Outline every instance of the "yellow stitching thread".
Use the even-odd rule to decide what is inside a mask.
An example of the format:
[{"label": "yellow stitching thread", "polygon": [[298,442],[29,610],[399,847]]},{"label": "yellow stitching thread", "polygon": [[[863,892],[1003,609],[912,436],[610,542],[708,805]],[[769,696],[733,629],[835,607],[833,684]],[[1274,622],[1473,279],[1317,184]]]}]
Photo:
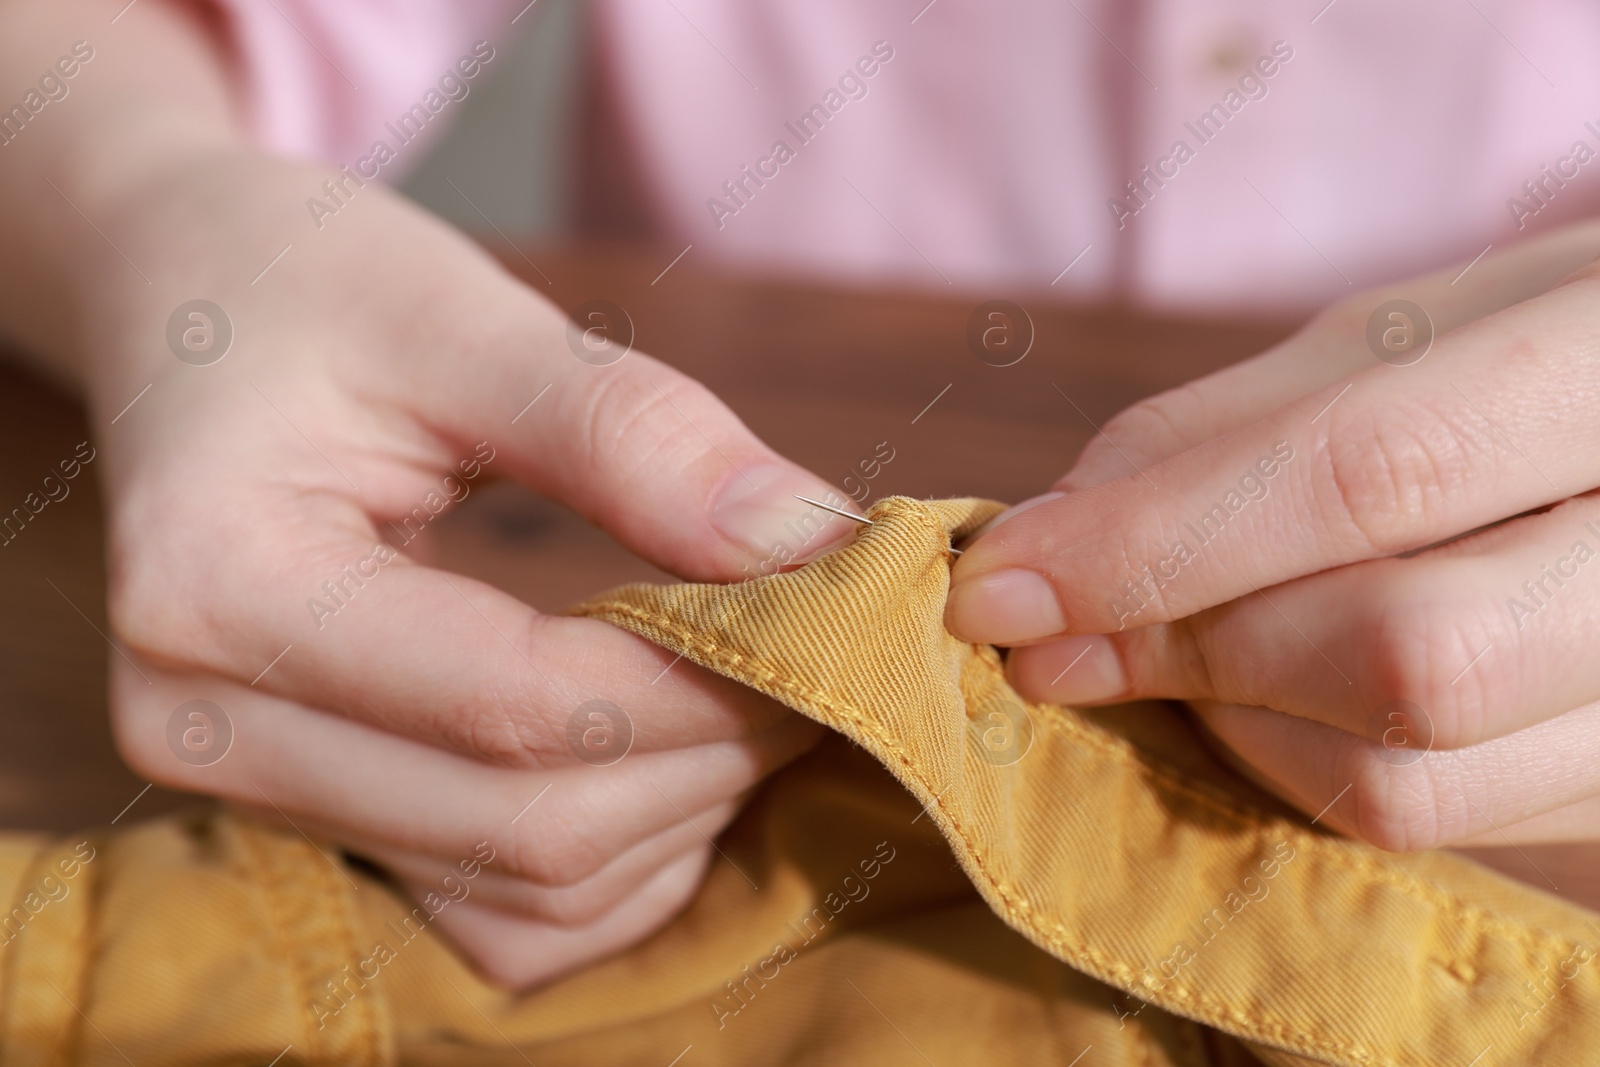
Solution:
[{"label": "yellow stitching thread", "polygon": [[[1244,829],[1293,835],[1296,844],[1345,869],[1381,881],[1445,913],[1455,915],[1476,930],[1515,939],[1530,949],[1569,953],[1577,946],[1556,933],[1506,920],[1413,875],[1384,866],[1352,852],[1338,841],[1308,832],[1297,824],[1242,804],[1206,783],[1189,781],[1173,766],[1138,751],[1126,742],[1082,722],[1068,718],[1052,705],[1028,704],[1044,722],[1117,761],[1150,772],[1151,779],[1176,796],[1209,806],[1218,814],[1231,817]],[[587,605],[587,613],[609,612],[630,617],[728,664],[761,670],[779,687],[856,723],[910,765],[899,746],[863,719],[861,711],[843,706],[775,667],[681,629],[671,618],[614,601]],[[986,667],[999,674],[999,666],[984,659]],[[916,781],[931,793],[929,785],[918,775]]]},{"label": "yellow stitching thread", "polygon": [[[1036,909],[1016,887],[990,871],[965,825],[943,804],[897,742],[864,717],[860,710],[841,704],[775,667],[692,633],[668,617],[614,601],[586,604],[583,612],[595,618],[606,614],[634,623],[679,642],[685,652],[692,647],[731,672],[739,668],[763,676],[761,682],[851,723],[895,756],[914,785],[930,796],[929,806],[937,808],[968,850],[968,860],[1012,915],[1029,916],[1030,924],[1053,946],[1096,965],[1103,974],[1116,976],[1128,989],[1149,988],[1148,981],[1122,961],[1073,941],[1061,923],[1038,919]],[[1250,830],[1274,829],[1292,834],[1316,859],[1345,869],[1378,876],[1383,882],[1433,908],[1456,916],[1465,927],[1480,932],[1497,932],[1535,952],[1569,944],[1551,933],[1508,922],[1414,877],[1374,865],[1288,822],[1235,804],[1208,785],[1182,780],[1170,765],[1139,755],[1125,742],[1068,719],[1053,708],[1044,721],[1090,743],[1098,751],[1124,762],[1135,762],[1168,791],[1205,804]],[[1346,1055],[1364,1063],[1374,1063],[1371,1051],[1326,1034],[1313,1035],[1248,1014],[1202,993],[1167,982],[1162,993],[1175,1003],[1203,1006],[1212,1017],[1221,1018],[1290,1049]],[[1399,1067],[1401,1061],[1383,1060],[1382,1064]],[[984,658],[991,671],[999,668]]]},{"label": "yellow stitching thread", "polygon": [[[283,937],[287,927],[287,918],[282,903],[279,878],[265,854],[262,845],[253,838],[253,829],[235,821],[234,832],[242,846],[241,850],[247,872],[247,881],[260,887],[272,918],[274,939],[284,950],[280,953],[286,961],[288,973],[287,980],[295,1005],[295,1016],[298,1020],[311,998],[311,988],[301,967],[298,955]],[[317,1041],[308,1026],[303,1025],[298,1028],[307,1038],[307,1058],[311,1060],[318,1058]]]}]

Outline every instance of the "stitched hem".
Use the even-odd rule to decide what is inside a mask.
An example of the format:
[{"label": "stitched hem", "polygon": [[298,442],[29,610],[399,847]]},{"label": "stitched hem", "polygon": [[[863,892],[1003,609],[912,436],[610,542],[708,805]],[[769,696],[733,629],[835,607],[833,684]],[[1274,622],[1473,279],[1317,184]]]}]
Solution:
[{"label": "stitched hem", "polygon": [[[1262,1020],[1202,992],[1168,981],[1158,987],[1126,964],[1076,940],[1062,924],[1043,918],[1023,893],[990,871],[969,827],[947,807],[896,740],[866,718],[860,709],[834,700],[777,667],[694,634],[665,615],[613,600],[586,603],[580,613],[603,619],[647,637],[646,629],[664,638],[660,642],[687,654],[692,648],[707,660],[701,664],[747,684],[757,674],[760,684],[789,696],[791,707],[803,712],[809,704],[849,722],[896,758],[895,776],[928,796],[928,807],[937,809],[965,848],[964,861],[997,901],[1060,952],[1093,964],[1102,979],[1111,980],[1134,994],[1159,990],[1161,998],[1238,1027],[1253,1039],[1270,1041],[1285,1049],[1311,1054],[1334,1054],[1385,1067],[1404,1067],[1412,1061],[1376,1060],[1372,1049]],[[1207,784],[1189,780],[1168,763],[1139,754],[1129,743],[1067,716],[1059,707],[1028,703],[1047,729],[1054,729],[1123,764],[1134,764],[1169,796],[1186,799],[1258,835],[1271,828],[1306,849],[1313,860],[1384,884],[1460,922],[1473,932],[1498,935],[1534,952],[1570,952],[1577,944],[1555,933],[1520,924],[1490,912],[1415,876],[1352,854],[1333,840],[1239,802]],[[980,656],[991,676],[1004,677],[996,660]],[[924,518],[908,508],[906,514]]]}]

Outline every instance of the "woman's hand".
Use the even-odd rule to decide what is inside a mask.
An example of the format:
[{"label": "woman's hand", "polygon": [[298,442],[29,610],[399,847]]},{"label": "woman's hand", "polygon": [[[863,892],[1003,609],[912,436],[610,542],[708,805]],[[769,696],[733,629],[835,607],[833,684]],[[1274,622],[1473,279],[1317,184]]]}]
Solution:
[{"label": "woman's hand", "polygon": [[[87,394],[108,512],[113,726],[124,758],[151,781],[215,795],[336,841],[391,868],[422,902],[450,898],[436,919],[489,974],[511,985],[530,985],[631,945],[667,920],[696,890],[716,834],[765,775],[805,750],[821,732],[814,724],[602,622],[544,616],[489,585],[430,568],[407,547],[449,504],[486,478],[509,477],[568,504],[657,565],[689,578],[726,581],[757,570],[781,539],[790,551],[816,552],[849,527],[816,511],[805,545],[782,525],[808,511],[791,494],[826,495],[828,486],[773,453],[699,384],[637,352],[601,367],[573,354],[566,318],[462,237],[378,186],[258,153],[232,125],[215,42],[176,5],[140,5],[114,25],[120,3],[70,2],[0,7],[0,71],[33,71],[76,38],[94,36],[96,52],[64,102],[55,103],[0,157],[0,240],[13,250],[0,265],[0,325]],[[329,179],[345,181],[342,210],[317,220],[305,206]]]},{"label": "woman's hand", "polygon": [[[1009,669],[1020,691],[1035,699],[1088,705],[1151,697],[1185,698],[1242,769],[1319,819],[1389,849],[1595,836],[1600,791],[1600,661],[1589,654],[1600,610],[1600,340],[1600,225],[1578,226],[1476,263],[1341,302],[1271,352],[1135,406],[1112,420],[1055,489],[974,542],[956,566],[946,621],[963,638],[1014,646]],[[1428,351],[1414,344],[1427,322],[1392,299],[1422,307],[1437,334]]]},{"label": "woman's hand", "polygon": [[[486,840],[497,857],[439,920],[499,979],[524,985],[625,947],[683,906],[702,876],[714,836],[760,779],[814,741],[816,727],[741,687],[713,677],[601,622],[543,616],[488,585],[425,567],[403,550],[446,503],[499,473],[566,502],[659,566],[699,580],[733,579],[756,567],[804,510],[792,493],[827,494],[827,486],[768,451],[702,386],[637,352],[608,367],[584,363],[568,349],[566,320],[462,238],[381,190],[369,187],[321,234],[298,204],[322,175],[268,160],[223,158],[171,177],[129,204],[114,238],[160,286],[118,285],[93,339],[93,403],[110,508],[111,622],[128,658],[115,659],[113,711],[122,752],[134,768],[156,782],[230,798],[341,842],[397,871],[421,897]],[[177,295],[204,294],[232,319],[233,347],[217,364],[192,367],[169,352],[163,327]],[[225,758],[197,765],[173,749],[168,723],[183,704],[199,698],[223,708],[236,735]],[[260,280],[252,280],[278,247],[295,247]]]}]

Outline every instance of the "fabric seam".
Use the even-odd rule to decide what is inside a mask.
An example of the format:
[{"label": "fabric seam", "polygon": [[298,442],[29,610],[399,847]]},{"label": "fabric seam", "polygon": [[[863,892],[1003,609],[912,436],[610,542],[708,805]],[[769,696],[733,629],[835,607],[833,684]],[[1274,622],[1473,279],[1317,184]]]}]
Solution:
[{"label": "fabric seam", "polygon": [[[1051,714],[1040,715],[1049,728],[1058,729],[1122,763],[1137,763],[1166,792],[1198,802],[1249,830],[1281,829],[1321,862],[1372,877],[1434,909],[1454,916],[1475,932],[1497,933],[1532,951],[1569,951],[1573,944],[1552,933],[1509,922],[1425,882],[1354,857],[1324,839],[1286,821],[1224,799],[1209,786],[1184,780],[1170,763],[1136,755],[1130,745],[1084,724],[1067,719],[1049,705],[1028,705]],[[771,664],[699,637],[666,616],[613,600],[586,604],[584,614],[606,613],[633,620],[696,649],[731,670],[740,666],[766,674],[768,684],[851,722],[893,754],[909,776],[926,793],[961,839],[972,862],[990,888],[1016,912],[1028,916],[1051,937],[1051,942],[1090,960],[1134,988],[1145,988],[1129,965],[1090,947],[1076,944],[1062,924],[1038,918],[1038,912],[1013,885],[990,872],[966,825],[945,805],[899,744],[855,708],[830,698]],[[1168,995],[1180,1003],[1206,1006],[1211,1014],[1254,1029],[1287,1047],[1348,1055],[1371,1063],[1371,1052],[1327,1035],[1294,1030],[1239,1010],[1197,991],[1168,983]],[[999,676],[998,665],[980,655],[985,670]]]}]

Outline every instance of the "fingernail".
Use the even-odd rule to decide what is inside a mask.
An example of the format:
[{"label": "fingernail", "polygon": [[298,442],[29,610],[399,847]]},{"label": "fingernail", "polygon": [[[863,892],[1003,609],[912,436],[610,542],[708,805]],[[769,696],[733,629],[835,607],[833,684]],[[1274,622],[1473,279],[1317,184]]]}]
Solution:
[{"label": "fingernail", "polygon": [[796,499],[796,493],[845,508],[848,502],[829,486],[799,469],[779,464],[768,464],[745,469],[726,480],[713,501],[708,515],[712,526],[723,536],[743,548],[757,560],[762,573],[775,574],[782,566],[812,557],[849,534],[852,523]]},{"label": "fingernail", "polygon": [[946,606],[946,625],[952,633],[968,641],[1006,645],[1048,637],[1065,630],[1065,622],[1055,590],[1043,576],[1031,570],[1007,569],[959,581],[951,588]]},{"label": "fingernail", "polygon": [[1008,668],[1020,691],[1032,699],[1058,704],[1093,703],[1113,700],[1129,692],[1130,684],[1111,640],[1103,635],[1079,635],[1057,642],[1016,650],[1010,657]]}]

